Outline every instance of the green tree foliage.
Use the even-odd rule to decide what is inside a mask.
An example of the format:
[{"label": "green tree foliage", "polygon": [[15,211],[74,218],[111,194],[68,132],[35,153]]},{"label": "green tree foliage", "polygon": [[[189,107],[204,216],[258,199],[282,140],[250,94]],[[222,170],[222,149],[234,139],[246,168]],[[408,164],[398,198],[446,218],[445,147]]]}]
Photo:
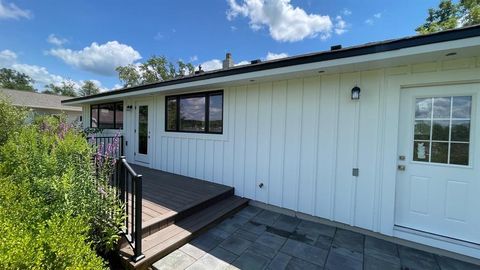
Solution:
[{"label": "green tree foliage", "polygon": [[157,82],[175,78],[176,77],[191,74],[194,72],[194,66],[190,63],[185,63],[179,60],[176,65],[168,60],[165,56],[153,56],[145,62],[138,65],[132,64],[125,66],[116,67],[120,81],[123,83],[124,87],[130,87],[144,84]]},{"label": "green tree foliage", "polygon": [[428,10],[428,16],[425,23],[417,28],[416,31],[421,34],[425,34],[452,29],[459,27],[480,24],[480,0],[462,0],[458,3],[454,3],[450,0],[442,0],[436,9],[432,8]]},{"label": "green tree foliage", "polygon": [[[52,117],[36,118],[36,123],[31,125],[20,125],[15,136],[9,136],[6,142],[0,143],[0,233],[0,269],[103,269],[107,266],[104,261],[98,254],[104,254],[115,247],[124,218],[123,209],[116,196],[113,188],[108,185],[108,176],[114,165],[114,158],[106,159],[99,168],[99,179],[95,175],[95,170],[91,159],[95,151],[80,132],[66,124],[62,118]],[[13,114],[0,111],[0,120]]]},{"label": "green tree foliage", "polygon": [[45,88],[44,93],[51,94],[53,94],[65,96],[76,97],[77,95],[75,88],[76,88],[75,84],[71,81],[63,81],[60,85],[56,85],[52,83],[47,85],[45,85]]},{"label": "green tree foliage", "polygon": [[97,94],[100,92],[100,88],[92,81],[86,80],[83,85],[79,90],[79,95],[82,96],[88,96],[92,95]]},{"label": "green tree foliage", "polygon": [[7,99],[8,98],[0,96],[0,145],[4,144],[7,140],[10,137],[17,133],[21,128],[27,116],[28,111],[25,108],[13,106]]},{"label": "green tree foliage", "polygon": [[35,91],[34,86],[33,88],[34,81],[32,78],[25,74],[14,70],[13,69],[1,68],[0,71],[0,88],[13,89],[18,90],[31,91]]}]

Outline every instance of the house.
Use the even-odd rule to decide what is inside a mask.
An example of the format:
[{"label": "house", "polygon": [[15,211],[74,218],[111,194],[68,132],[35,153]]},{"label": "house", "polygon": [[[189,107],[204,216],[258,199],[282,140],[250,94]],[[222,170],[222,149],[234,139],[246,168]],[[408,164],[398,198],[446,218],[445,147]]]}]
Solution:
[{"label": "house", "polygon": [[480,69],[480,25],[431,34],[384,41],[345,48],[334,46],[330,50],[269,61],[252,61],[250,65],[234,66],[230,54],[225,60],[223,69],[186,76],[170,80],[66,100],[62,104],[83,106],[84,126],[105,128],[105,134],[121,131],[124,137],[125,154],[129,163],[234,187],[236,195],[250,199],[255,203],[285,209],[381,234],[414,242],[480,259],[480,142]]},{"label": "house", "polygon": [[26,91],[7,89],[0,89],[0,97],[5,96],[13,105],[26,107],[30,109],[29,119],[33,119],[34,115],[55,115],[66,114],[68,123],[82,120],[82,108],[78,106],[73,106],[63,105],[62,101],[70,98],[70,97],[48,94],[39,93],[30,91]]}]

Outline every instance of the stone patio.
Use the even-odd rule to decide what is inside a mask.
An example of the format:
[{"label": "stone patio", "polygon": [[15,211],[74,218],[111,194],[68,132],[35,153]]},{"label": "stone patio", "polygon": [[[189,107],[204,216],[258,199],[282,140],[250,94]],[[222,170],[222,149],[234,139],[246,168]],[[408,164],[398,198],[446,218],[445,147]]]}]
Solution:
[{"label": "stone patio", "polygon": [[224,221],[174,252],[153,264],[152,268],[157,270],[170,269],[268,269],[276,270],[281,269],[327,269],[331,270],[340,269],[344,270],[369,269],[381,270],[394,269],[422,269],[461,270],[480,269],[480,266],[474,265],[403,246],[354,232],[292,217],[250,206]]}]

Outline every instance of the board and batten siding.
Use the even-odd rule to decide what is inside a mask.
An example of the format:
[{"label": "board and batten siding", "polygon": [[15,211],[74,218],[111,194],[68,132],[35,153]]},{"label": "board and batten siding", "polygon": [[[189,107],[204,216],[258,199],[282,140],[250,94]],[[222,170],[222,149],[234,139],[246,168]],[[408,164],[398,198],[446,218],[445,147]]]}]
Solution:
[{"label": "board and batten siding", "polygon": [[[228,87],[224,87],[224,130],[223,135],[165,132],[165,96],[160,94],[143,98],[153,100],[153,153],[150,167],[235,187],[235,193],[254,200],[389,235],[393,235],[399,105],[400,88],[404,86],[460,83],[480,80],[480,57],[446,61],[440,61],[357,72],[329,74]],[[125,149],[128,160],[134,163],[134,112],[125,112],[124,117],[124,133],[129,144]],[[351,101],[351,90],[356,84],[362,89],[360,101]],[[135,98],[124,99],[124,106],[134,105]],[[359,168],[359,177],[352,176],[352,168]],[[89,119],[87,110],[84,119]]]},{"label": "board and batten siding", "polygon": [[[372,230],[374,226],[375,201],[377,197],[379,177],[375,164],[379,163],[381,144],[376,138],[381,136],[380,125],[382,117],[380,89],[383,83],[383,70],[364,72],[318,76],[224,88],[224,135],[203,135],[164,132],[164,96],[156,96],[156,105],[159,114],[156,118],[156,146],[152,167],[174,173],[185,175],[235,187],[236,194],[262,202]],[[351,89],[355,84],[362,85],[361,101],[352,101],[350,97]],[[352,168],[360,168],[359,177],[352,176]]]}]

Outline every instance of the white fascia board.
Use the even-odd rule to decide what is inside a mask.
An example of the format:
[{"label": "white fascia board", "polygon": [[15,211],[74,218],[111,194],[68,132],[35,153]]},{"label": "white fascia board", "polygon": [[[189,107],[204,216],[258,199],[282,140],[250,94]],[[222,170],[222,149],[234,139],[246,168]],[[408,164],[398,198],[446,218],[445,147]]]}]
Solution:
[{"label": "white fascia board", "polygon": [[97,102],[107,100],[158,93],[188,88],[203,87],[210,85],[222,84],[253,79],[258,79],[271,76],[279,76],[294,73],[306,72],[314,70],[319,70],[336,67],[345,66],[369,62],[380,61],[397,58],[424,54],[470,47],[476,46],[480,46],[480,37],[469,38],[406,48],[384,52],[356,56],[312,63],[285,67],[239,74],[209,79],[176,84],[160,87],[154,87],[147,89],[114,95],[104,96],[81,101],[72,102],[68,105],[73,105]]}]

